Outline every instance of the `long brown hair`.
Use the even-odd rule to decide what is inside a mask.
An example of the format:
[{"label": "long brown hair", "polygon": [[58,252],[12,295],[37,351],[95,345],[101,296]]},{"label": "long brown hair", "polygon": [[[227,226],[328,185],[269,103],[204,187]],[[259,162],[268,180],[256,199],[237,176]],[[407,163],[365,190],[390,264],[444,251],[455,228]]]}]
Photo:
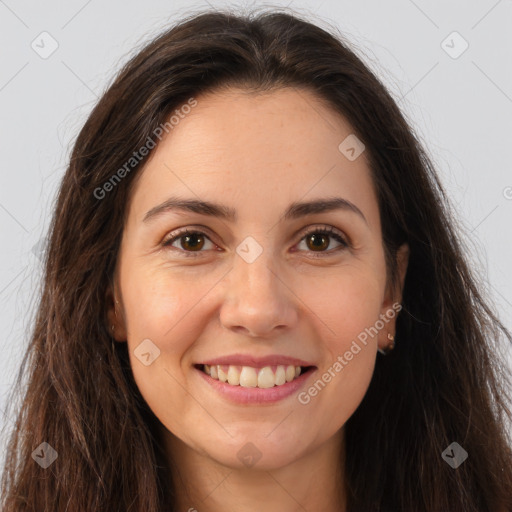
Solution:
[{"label": "long brown hair", "polygon": [[[397,282],[396,249],[406,241],[411,251],[393,353],[378,358],[371,384],[360,406],[346,424],[346,473],[349,511],[448,511],[481,512],[512,511],[512,450],[505,423],[512,420],[509,398],[511,376],[498,352],[499,342],[512,340],[470,268],[454,227],[456,222],[432,163],[389,93],[343,38],[287,12],[270,11],[240,15],[223,11],[196,12],[149,43],[125,65],[93,110],[77,138],[59,193],[50,230],[43,283],[35,326],[15,385],[24,391],[8,446],[2,482],[2,511],[121,511],[146,512],[172,510],[174,490],[156,427],[158,422],[141,396],[132,377],[126,344],[114,343],[106,324],[106,290],[112,281],[130,190],[147,157],[114,181],[112,177],[179,106],[204,92],[231,85],[258,92],[291,86],[311,91],[347,120],[366,147],[379,204],[389,277]],[[468,459],[455,470],[440,455],[454,441],[468,452]],[[59,456],[46,470],[36,463],[32,453],[46,441]]]}]

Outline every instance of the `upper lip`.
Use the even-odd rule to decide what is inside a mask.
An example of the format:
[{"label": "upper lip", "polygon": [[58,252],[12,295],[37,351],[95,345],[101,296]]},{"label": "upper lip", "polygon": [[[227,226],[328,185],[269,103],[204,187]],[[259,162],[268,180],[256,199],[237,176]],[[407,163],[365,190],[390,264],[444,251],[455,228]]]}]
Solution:
[{"label": "upper lip", "polygon": [[285,355],[270,355],[262,357],[255,357],[250,355],[236,354],[223,356],[203,362],[200,364],[215,365],[235,365],[255,367],[261,367],[277,365],[290,365],[306,367],[309,366],[313,366],[312,364],[303,360]]}]

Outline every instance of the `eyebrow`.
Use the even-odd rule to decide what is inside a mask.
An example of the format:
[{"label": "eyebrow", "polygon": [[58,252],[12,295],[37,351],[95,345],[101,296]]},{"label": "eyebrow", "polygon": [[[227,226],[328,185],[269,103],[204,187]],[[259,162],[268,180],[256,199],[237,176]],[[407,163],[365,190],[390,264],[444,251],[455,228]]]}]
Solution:
[{"label": "eyebrow", "polygon": [[[236,222],[237,218],[236,210],[225,205],[220,204],[208,201],[171,197],[162,203],[154,207],[147,212],[143,218],[143,222],[147,222],[166,212],[175,210],[195,213],[218,218],[232,222]],[[355,204],[341,197],[320,199],[304,202],[295,202],[290,204],[283,215],[284,220],[293,220],[310,215],[338,210],[342,210],[352,212],[362,218],[367,225],[369,225],[363,213]]]}]

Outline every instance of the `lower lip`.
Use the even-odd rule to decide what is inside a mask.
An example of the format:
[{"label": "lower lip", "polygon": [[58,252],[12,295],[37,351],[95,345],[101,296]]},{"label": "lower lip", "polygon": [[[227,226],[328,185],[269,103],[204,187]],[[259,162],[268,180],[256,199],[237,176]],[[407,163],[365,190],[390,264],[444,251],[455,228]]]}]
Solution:
[{"label": "lower lip", "polygon": [[303,374],[291,381],[279,386],[275,386],[271,388],[264,388],[236,386],[228,384],[212,378],[201,370],[194,368],[208,384],[223,396],[233,402],[241,404],[257,404],[274,403],[286,398],[295,393],[303,386],[305,382],[314,372],[317,368],[311,368]]}]

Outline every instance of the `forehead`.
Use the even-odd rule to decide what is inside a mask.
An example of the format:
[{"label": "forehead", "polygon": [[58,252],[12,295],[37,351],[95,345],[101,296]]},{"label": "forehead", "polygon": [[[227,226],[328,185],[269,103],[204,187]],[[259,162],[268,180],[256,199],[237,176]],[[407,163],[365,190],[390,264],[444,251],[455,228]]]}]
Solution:
[{"label": "forehead", "polygon": [[309,91],[290,88],[261,93],[256,93],[233,89],[196,96],[197,105],[176,124],[159,144],[137,180],[133,191],[130,212],[139,219],[155,204],[165,200],[169,195],[198,199],[219,201],[236,208],[237,212],[254,214],[255,208],[262,213],[295,201],[330,196],[342,196],[366,209],[369,222],[375,222],[376,200],[369,170],[364,152],[352,162],[338,148],[347,137],[353,136],[353,129],[344,118]]}]

